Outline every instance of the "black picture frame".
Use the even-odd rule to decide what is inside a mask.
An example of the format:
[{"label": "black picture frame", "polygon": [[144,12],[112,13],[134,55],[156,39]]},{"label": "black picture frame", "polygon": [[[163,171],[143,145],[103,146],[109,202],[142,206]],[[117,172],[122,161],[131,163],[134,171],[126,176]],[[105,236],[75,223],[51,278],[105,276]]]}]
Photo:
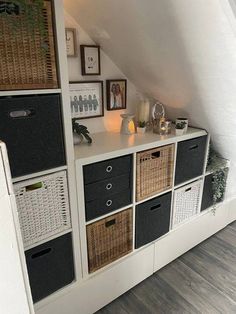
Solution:
[{"label": "black picture frame", "polygon": [[88,75],[86,76],[93,75],[101,75],[101,71],[100,52],[100,46],[94,45],[80,45],[81,63],[81,72],[83,76]]},{"label": "black picture frame", "polygon": [[71,117],[79,119],[86,119],[100,117],[104,116],[104,108],[103,85],[103,81],[71,81],[69,84],[70,95]]},{"label": "black picture frame", "polygon": [[[126,109],[127,104],[127,80],[125,79],[115,79],[111,80],[106,80],[106,85],[107,105],[107,109],[108,111],[117,110],[121,110]],[[114,90],[119,86],[119,90],[118,91]]]}]

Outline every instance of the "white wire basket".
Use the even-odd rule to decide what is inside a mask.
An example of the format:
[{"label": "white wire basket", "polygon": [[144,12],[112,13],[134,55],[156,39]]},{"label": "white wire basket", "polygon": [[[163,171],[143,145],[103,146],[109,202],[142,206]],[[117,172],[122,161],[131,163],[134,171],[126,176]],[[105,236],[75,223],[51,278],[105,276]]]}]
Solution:
[{"label": "white wire basket", "polygon": [[66,170],[45,176],[36,178],[31,180],[23,181],[14,185],[14,189],[16,197],[17,206],[24,247],[26,248],[40,241],[45,240],[59,233],[67,230],[71,228],[71,224],[68,193]]},{"label": "white wire basket", "polygon": [[189,219],[190,218],[195,215],[199,212],[200,201],[200,197],[202,184],[202,180],[199,180],[178,189],[174,191],[174,202],[173,211],[172,226],[173,228]]}]

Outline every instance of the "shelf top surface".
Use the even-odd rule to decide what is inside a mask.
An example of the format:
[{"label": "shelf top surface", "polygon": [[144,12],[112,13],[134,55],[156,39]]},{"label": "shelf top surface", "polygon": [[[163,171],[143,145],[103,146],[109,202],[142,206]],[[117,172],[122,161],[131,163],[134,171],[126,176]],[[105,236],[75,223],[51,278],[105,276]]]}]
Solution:
[{"label": "shelf top surface", "polygon": [[186,140],[197,137],[206,135],[207,133],[204,129],[191,128],[189,127],[186,134],[178,136],[176,136],[173,128],[171,134],[162,136],[157,134],[155,134],[151,131],[143,134],[131,134],[133,135],[120,134],[119,131],[115,132],[102,132],[94,134],[90,134],[93,140],[92,145],[85,142],[75,146],[75,160],[84,164],[95,162],[105,159],[113,158],[118,156],[136,152],[143,150],[178,142]]}]

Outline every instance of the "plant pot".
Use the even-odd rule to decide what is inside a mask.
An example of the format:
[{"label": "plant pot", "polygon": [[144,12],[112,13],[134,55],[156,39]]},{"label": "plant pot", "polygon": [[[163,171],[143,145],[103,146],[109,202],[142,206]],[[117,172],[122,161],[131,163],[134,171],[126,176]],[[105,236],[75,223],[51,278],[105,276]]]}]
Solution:
[{"label": "plant pot", "polygon": [[175,129],[176,135],[179,136],[184,134],[185,133],[185,129]]},{"label": "plant pot", "polygon": [[137,133],[140,134],[144,134],[146,131],[146,127],[137,127]]}]

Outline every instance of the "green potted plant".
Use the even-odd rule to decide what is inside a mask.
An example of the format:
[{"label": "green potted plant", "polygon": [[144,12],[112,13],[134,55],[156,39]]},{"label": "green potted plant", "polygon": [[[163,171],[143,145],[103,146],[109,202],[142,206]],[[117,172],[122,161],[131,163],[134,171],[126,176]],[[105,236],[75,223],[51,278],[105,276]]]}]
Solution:
[{"label": "green potted plant", "polygon": [[138,134],[142,134],[145,133],[146,129],[146,122],[144,121],[138,121],[137,132]]},{"label": "green potted plant", "polygon": [[182,121],[183,122],[177,122],[175,126],[176,135],[183,135],[184,133],[186,122]]},{"label": "green potted plant", "polygon": [[73,118],[72,121],[73,136],[74,144],[80,144],[84,139],[85,138],[90,145],[92,143],[92,139],[89,135],[89,132],[86,126],[80,125],[76,118]]}]

